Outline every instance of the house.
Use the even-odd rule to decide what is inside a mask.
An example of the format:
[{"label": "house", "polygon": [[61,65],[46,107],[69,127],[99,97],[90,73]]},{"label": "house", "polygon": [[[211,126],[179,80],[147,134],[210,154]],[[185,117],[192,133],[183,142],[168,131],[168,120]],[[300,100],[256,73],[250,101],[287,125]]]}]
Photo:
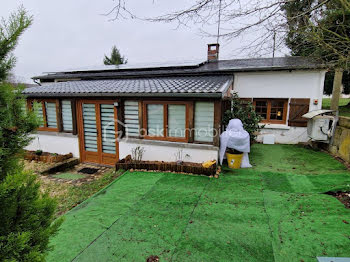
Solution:
[{"label": "house", "polygon": [[37,113],[42,118],[42,124],[28,149],[33,150],[40,149],[54,153],[66,153],[71,152],[82,161],[110,165],[130,154],[132,150],[139,146],[145,149],[143,160],[175,161],[180,154],[185,161],[196,162],[217,159],[223,112],[230,106],[229,100],[233,92],[237,92],[242,99],[252,101],[258,113],[263,117],[265,126],[258,137],[259,141],[267,134],[273,134],[277,143],[295,143],[307,141],[306,122],[301,116],[308,111],[321,109],[324,80],[326,70],[323,65],[307,58],[293,57],[222,60],[218,60],[219,44],[208,45],[208,60],[201,63],[166,64],[154,66],[149,65],[136,67],[125,65],[50,73],[32,78],[41,85],[25,89],[29,108],[34,100],[40,103]]}]

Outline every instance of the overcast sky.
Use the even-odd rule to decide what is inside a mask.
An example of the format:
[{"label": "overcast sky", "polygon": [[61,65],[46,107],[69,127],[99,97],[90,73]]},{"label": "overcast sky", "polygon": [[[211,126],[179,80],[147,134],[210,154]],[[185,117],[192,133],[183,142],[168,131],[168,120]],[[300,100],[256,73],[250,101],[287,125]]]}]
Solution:
[{"label": "overcast sky", "polygon": [[[203,37],[199,32],[198,28],[194,27],[176,29],[176,24],[148,23],[135,20],[124,20],[110,21],[111,17],[101,15],[110,11],[115,2],[111,0],[88,1],[84,0],[1,0],[0,16],[6,18],[22,4],[34,18],[34,23],[21,38],[15,53],[18,60],[15,70],[16,77],[22,81],[31,82],[30,78],[41,73],[90,66],[103,65],[103,54],[109,54],[112,46],[116,45],[123,55],[127,56],[129,64],[139,63],[176,61],[206,59],[207,43],[216,42],[215,38]],[[140,14],[157,15],[186,6],[186,0],[165,0],[161,1],[149,0],[130,1],[130,6]],[[232,54],[241,44],[239,39],[221,45],[220,59],[229,59],[238,58]],[[248,53],[241,53],[239,57],[249,57]],[[215,32],[215,28],[207,28],[211,31]]]}]

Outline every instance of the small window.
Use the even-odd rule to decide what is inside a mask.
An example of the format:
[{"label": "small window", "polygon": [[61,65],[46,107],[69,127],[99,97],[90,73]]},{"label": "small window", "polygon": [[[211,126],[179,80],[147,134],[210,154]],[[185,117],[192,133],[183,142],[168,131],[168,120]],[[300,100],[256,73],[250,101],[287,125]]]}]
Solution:
[{"label": "small window", "polygon": [[72,104],[70,100],[62,100],[61,104],[62,108],[62,113],[63,131],[65,131],[69,132],[73,131],[73,125],[72,108]]},{"label": "small window", "polygon": [[38,130],[47,131],[59,131],[58,124],[58,118],[57,109],[59,105],[59,104],[58,100],[52,99],[46,99],[48,100],[31,101],[30,105],[35,111],[40,121],[39,128]]},{"label": "small window", "polygon": [[262,122],[266,123],[285,124],[286,122],[287,109],[288,101],[287,99],[254,99],[254,104],[256,112],[262,117]]},{"label": "small window", "polygon": [[186,125],[186,106],[184,105],[169,105],[168,108],[168,136],[173,137],[179,137],[183,138],[185,137]]},{"label": "small window", "polygon": [[161,137],[164,136],[164,106],[161,104],[148,104],[147,107],[147,134],[150,136],[157,136]]},{"label": "small window", "polygon": [[187,121],[188,103],[184,102],[144,102],[144,122],[146,134],[145,133],[145,138],[151,139],[155,139],[173,141],[182,141],[187,142],[188,138]]},{"label": "small window", "polygon": [[56,102],[45,102],[46,116],[47,127],[50,128],[57,128],[57,115],[56,106]]},{"label": "small window", "polygon": [[203,142],[208,143],[213,142],[214,114],[214,103],[212,102],[196,102],[195,104],[195,108],[194,125],[195,129],[194,140],[197,142]]},{"label": "small window", "polygon": [[139,102],[137,101],[132,101],[126,100],[124,103],[124,121],[126,136],[129,137],[139,137],[140,130],[139,123]]}]

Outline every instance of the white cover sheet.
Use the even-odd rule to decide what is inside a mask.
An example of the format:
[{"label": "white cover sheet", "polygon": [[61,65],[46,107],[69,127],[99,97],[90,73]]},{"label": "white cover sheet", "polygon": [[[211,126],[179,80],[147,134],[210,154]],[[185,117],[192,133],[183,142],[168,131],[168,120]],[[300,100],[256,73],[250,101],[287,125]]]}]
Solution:
[{"label": "white cover sheet", "polygon": [[248,168],[253,167],[250,165],[248,153],[250,152],[250,137],[247,131],[243,129],[243,125],[240,119],[231,119],[225,131],[221,134],[220,139],[220,164],[222,164],[225,153],[227,147],[238,151],[243,152],[243,156],[241,166],[241,168]]}]

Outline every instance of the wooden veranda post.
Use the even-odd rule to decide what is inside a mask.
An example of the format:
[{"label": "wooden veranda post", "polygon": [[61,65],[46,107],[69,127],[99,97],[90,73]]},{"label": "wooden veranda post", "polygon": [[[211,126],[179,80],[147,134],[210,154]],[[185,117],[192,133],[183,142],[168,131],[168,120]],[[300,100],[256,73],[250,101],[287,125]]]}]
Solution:
[{"label": "wooden veranda post", "polygon": [[333,87],[331,103],[330,109],[332,110],[336,110],[337,111],[339,106],[339,102],[341,94],[342,81],[343,73],[343,69],[339,68],[338,68],[336,69],[335,70],[335,74],[333,83]]}]

